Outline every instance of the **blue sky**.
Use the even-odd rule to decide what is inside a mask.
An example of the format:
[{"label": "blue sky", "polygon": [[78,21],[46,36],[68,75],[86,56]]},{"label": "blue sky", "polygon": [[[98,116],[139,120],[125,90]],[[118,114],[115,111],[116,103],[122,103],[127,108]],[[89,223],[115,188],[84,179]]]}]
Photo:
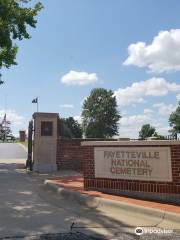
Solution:
[{"label": "blue sky", "polygon": [[52,1],[42,0],[44,8],[39,15],[37,29],[29,29],[32,39],[18,42],[19,50],[17,57],[18,65],[10,68],[2,70],[3,78],[6,82],[0,89],[0,117],[4,116],[5,98],[7,103],[7,115],[12,122],[14,134],[22,128],[27,129],[27,124],[36,108],[31,102],[34,97],[38,96],[40,112],[57,112],[63,117],[73,116],[79,119],[83,99],[88,96],[92,88],[99,87],[111,89],[115,92],[122,117],[120,124],[120,137],[137,137],[140,127],[145,123],[149,123],[156,127],[161,134],[168,134],[169,125],[168,120],[169,114],[175,109],[180,98],[180,82],[179,78],[180,64],[180,18],[179,13],[180,1],[160,0],[153,0],[149,1],[139,0],[57,0]]}]

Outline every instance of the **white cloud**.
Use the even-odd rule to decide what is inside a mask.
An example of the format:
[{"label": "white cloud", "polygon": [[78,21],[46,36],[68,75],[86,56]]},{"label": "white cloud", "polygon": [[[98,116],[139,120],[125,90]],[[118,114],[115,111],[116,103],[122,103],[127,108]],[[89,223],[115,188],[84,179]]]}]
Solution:
[{"label": "white cloud", "polygon": [[128,114],[127,110],[123,109],[123,111],[121,111],[121,115],[124,116]]},{"label": "white cloud", "polygon": [[139,103],[144,102],[144,97],[151,96],[163,96],[167,94],[169,93],[167,92],[176,92],[180,91],[180,84],[172,83],[171,83],[167,81],[163,78],[154,78],[156,77],[143,81],[138,82],[134,82],[132,85],[125,88],[120,88],[114,92],[115,96],[116,96],[118,105],[122,107],[134,104],[135,103]]},{"label": "white cloud", "polygon": [[149,123],[151,119],[150,118],[150,117],[144,114],[140,114],[138,115],[134,115],[122,117],[120,120],[120,124],[119,133],[120,137],[127,137],[132,139],[134,138],[138,138],[139,132],[142,125],[145,124]]},{"label": "white cloud", "polygon": [[82,122],[82,117],[78,115],[73,117],[76,121],[78,121],[79,124],[83,123]]},{"label": "white cloud", "polygon": [[159,73],[173,71],[179,71],[180,69],[180,29],[172,29],[168,31],[163,31],[159,32],[157,36],[155,36],[151,44],[148,45],[144,42],[138,42],[134,44],[130,44],[128,48],[128,54],[129,54],[128,58],[124,61],[123,65],[134,65],[140,67],[147,67],[151,72],[155,72]]},{"label": "white cloud", "polygon": [[138,138],[139,132],[143,124],[148,124],[148,123],[155,127],[157,132],[162,135],[168,135],[168,131],[169,129],[168,124],[166,121],[165,124],[159,116],[158,116],[155,118],[153,114],[153,110],[150,109],[149,108],[147,112],[145,108],[144,113],[145,114],[141,114],[122,117],[120,120],[120,124],[119,133],[120,137],[127,137],[133,139],[133,138],[136,139]]},{"label": "white cloud", "polygon": [[98,80],[97,74],[95,73],[80,72],[71,70],[71,71],[63,76],[62,75],[61,82],[67,85],[78,85],[82,86],[83,85],[87,85],[97,82]]},{"label": "white cloud", "polygon": [[166,116],[170,115],[173,111],[175,111],[176,108],[177,107],[172,104],[168,104],[168,105],[162,102],[161,103],[157,103],[152,106],[159,109],[158,110],[158,111],[161,116]]},{"label": "white cloud", "polygon": [[151,109],[144,109],[144,114],[146,115],[150,115],[155,112]]},{"label": "white cloud", "polygon": [[[7,109],[9,110],[6,110],[6,117],[8,121],[10,121],[13,126],[17,126],[23,124],[25,119],[24,118],[24,117],[17,114],[15,110]],[[0,120],[1,122],[4,116],[5,112],[5,110],[3,109],[1,109],[0,112]]]},{"label": "white cloud", "polygon": [[72,104],[61,104],[60,107],[63,108],[72,108],[70,109],[74,108],[74,105]]},{"label": "white cloud", "polygon": [[176,97],[177,100],[180,101],[180,94],[177,94]]},{"label": "white cloud", "polygon": [[159,134],[163,136],[167,136],[171,134],[169,132],[170,128],[167,124],[167,127],[166,125],[164,126],[162,125],[160,126],[156,129]]},{"label": "white cloud", "polygon": [[148,115],[142,114],[138,114],[140,115],[135,115],[123,117],[120,120],[120,125],[125,126],[123,127],[132,126],[134,129],[134,127],[137,128],[150,121],[150,117]]}]

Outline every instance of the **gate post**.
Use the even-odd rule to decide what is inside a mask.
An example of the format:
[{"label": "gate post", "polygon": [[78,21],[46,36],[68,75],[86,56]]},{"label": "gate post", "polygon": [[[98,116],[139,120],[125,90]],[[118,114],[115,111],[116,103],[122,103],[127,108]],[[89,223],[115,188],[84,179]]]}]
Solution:
[{"label": "gate post", "polygon": [[41,113],[37,112],[33,114],[34,122],[34,140],[33,161],[33,170],[38,172],[43,173],[53,172],[57,170],[56,158],[57,144],[57,126],[58,114],[56,113]]},{"label": "gate post", "polygon": [[26,170],[28,167],[31,172],[33,169],[32,154],[32,143],[33,127],[33,121],[32,119],[29,123],[28,130],[28,155],[26,163]]}]

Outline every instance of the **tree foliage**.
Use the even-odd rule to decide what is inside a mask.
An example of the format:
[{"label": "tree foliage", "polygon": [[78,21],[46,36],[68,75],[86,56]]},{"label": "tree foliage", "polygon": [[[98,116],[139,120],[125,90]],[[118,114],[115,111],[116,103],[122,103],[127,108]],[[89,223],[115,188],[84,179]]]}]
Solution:
[{"label": "tree foliage", "polygon": [[34,7],[26,7],[23,5],[27,5],[30,0],[0,0],[0,69],[3,67],[9,68],[11,65],[15,65],[17,64],[15,60],[18,48],[16,44],[14,43],[18,40],[27,39],[31,38],[27,30],[28,25],[29,26],[35,29],[37,21],[35,19],[38,13],[42,8],[42,4],[39,2],[34,5]]},{"label": "tree foliage", "polygon": [[10,137],[14,137],[12,135],[11,126],[11,122],[10,121],[6,121],[6,124],[1,124],[0,127],[0,139],[1,141],[5,141],[6,139],[6,138]]},{"label": "tree foliage", "polygon": [[165,140],[165,136],[162,135],[156,132],[152,135],[158,140]]},{"label": "tree foliage", "polygon": [[149,137],[152,137],[153,135],[157,135],[155,128],[149,124],[144,124],[141,128],[140,132],[139,133],[139,138],[143,140]]},{"label": "tree foliage", "polygon": [[119,121],[121,117],[117,109],[117,105],[116,98],[111,90],[107,90],[102,88],[96,88],[91,91],[90,96],[86,98],[83,104],[82,118],[83,120],[82,126],[86,137],[91,138],[108,138],[118,134],[118,121]]},{"label": "tree foliage", "polygon": [[76,138],[82,138],[82,130],[80,125],[76,120],[75,121],[73,117],[68,117],[70,118],[60,118],[58,121],[58,135],[64,138],[69,138],[67,139]]},{"label": "tree foliage", "polygon": [[171,133],[174,135],[178,133],[180,133],[180,101],[178,105],[178,106],[175,111],[170,114],[169,121],[171,128],[172,126]]},{"label": "tree foliage", "polygon": [[80,125],[73,117],[69,117],[69,118],[64,119],[64,121],[66,125],[71,131],[73,138],[82,138],[82,130]]},{"label": "tree foliage", "polygon": [[1,85],[5,82],[1,80],[1,76],[2,76],[0,72],[0,85]]}]

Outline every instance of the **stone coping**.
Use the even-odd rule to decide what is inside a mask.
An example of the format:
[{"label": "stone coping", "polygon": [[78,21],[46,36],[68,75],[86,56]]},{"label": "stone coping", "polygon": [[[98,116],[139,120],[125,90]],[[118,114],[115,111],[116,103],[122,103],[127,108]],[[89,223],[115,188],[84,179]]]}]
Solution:
[{"label": "stone coping", "polygon": [[50,118],[57,117],[60,115],[57,113],[52,113],[40,112],[36,112],[33,114],[33,118],[40,117],[44,117],[42,118],[46,117],[44,118]]},{"label": "stone coping", "polygon": [[143,140],[145,141],[139,140],[133,140],[131,141],[87,141],[81,142],[81,146],[149,146],[165,146],[176,145],[180,145],[180,141],[178,140]]}]

